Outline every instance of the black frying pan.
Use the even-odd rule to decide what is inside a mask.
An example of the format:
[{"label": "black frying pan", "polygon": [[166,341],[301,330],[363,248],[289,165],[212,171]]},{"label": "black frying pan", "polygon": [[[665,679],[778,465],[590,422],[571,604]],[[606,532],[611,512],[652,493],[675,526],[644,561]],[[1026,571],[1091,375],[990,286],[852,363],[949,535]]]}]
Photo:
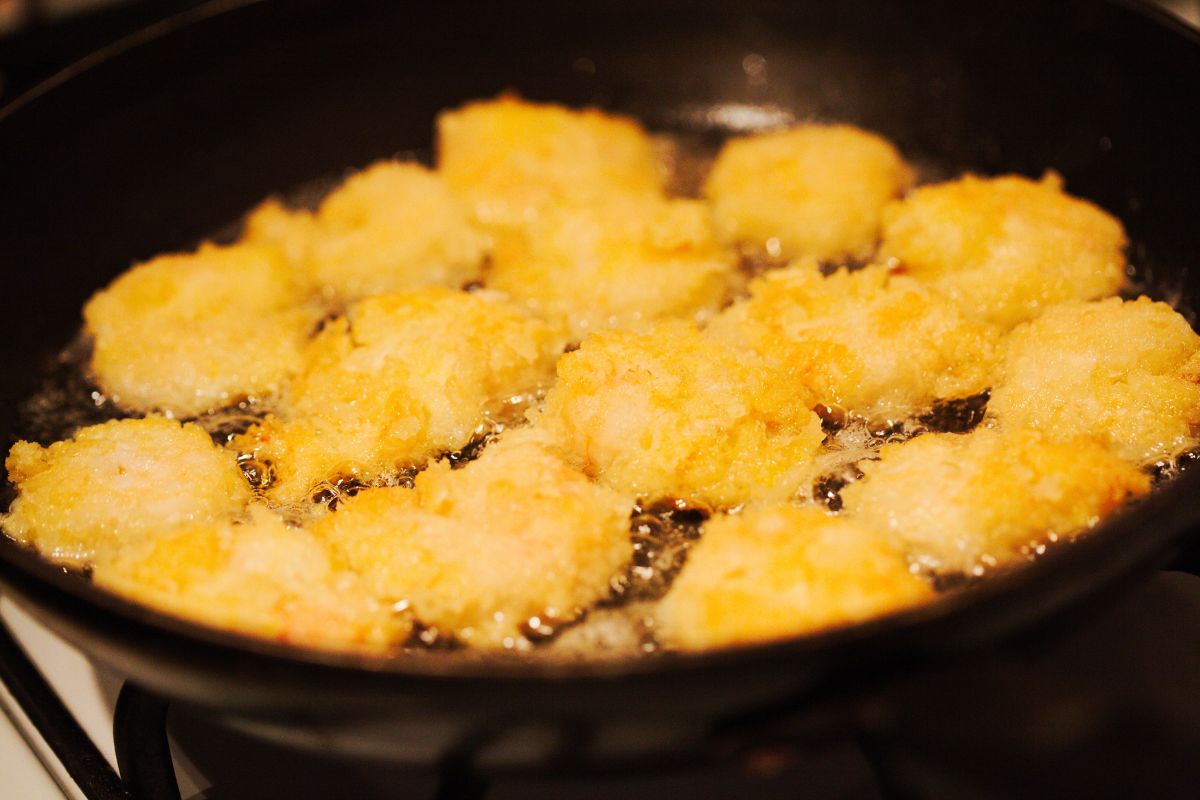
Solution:
[{"label": "black frying pan", "polygon": [[[754,114],[730,113],[745,106],[855,123],[890,136],[909,157],[944,171],[1061,171],[1071,192],[1091,198],[1124,219],[1134,245],[1130,257],[1156,292],[1192,309],[1200,295],[1197,189],[1200,184],[1200,38],[1164,16],[1122,3],[1072,2],[712,2],[420,4],[237,0],[214,3],[112,49],[0,110],[0,251],[5,277],[0,325],[0,438],[12,439],[18,403],[35,389],[43,362],[76,332],[83,300],[134,261],[197,241],[269,194],[401,151],[428,148],[437,110],[514,87],[533,99],[595,104],[635,114],[653,127],[717,138]],[[1163,564],[1200,522],[1200,470],[1194,470],[1072,547],[928,607],[847,629],[765,645],[709,653],[571,665],[460,653],[414,653],[385,658],[308,651],[215,631],[126,603],[0,539],[0,583],[92,656],[161,695],[214,709],[230,724],[289,743],[427,762],[468,748],[492,764],[600,764],[694,753],[703,745],[754,735],[740,721],[829,708],[904,668],[972,652],[1077,612]],[[766,83],[748,80],[742,61],[751,52],[767,59]]]}]

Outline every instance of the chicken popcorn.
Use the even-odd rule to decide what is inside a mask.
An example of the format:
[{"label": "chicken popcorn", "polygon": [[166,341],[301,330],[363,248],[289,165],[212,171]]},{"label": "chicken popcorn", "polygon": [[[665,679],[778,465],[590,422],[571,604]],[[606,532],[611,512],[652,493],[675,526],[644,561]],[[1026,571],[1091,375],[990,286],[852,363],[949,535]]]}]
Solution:
[{"label": "chicken popcorn", "polygon": [[589,335],[578,350],[563,356],[558,363],[558,380],[547,396],[544,411],[536,421],[589,474],[617,490],[649,499],[668,497],[731,506],[753,499],[788,497],[806,476],[824,436],[805,390],[767,376],[755,361],[706,338],[694,326],[681,322],[665,322],[643,332],[605,332]]},{"label": "chicken popcorn", "polygon": [[658,633],[665,641],[684,649],[702,649],[780,639],[856,622],[917,604],[934,596],[931,586],[911,572],[904,558],[883,535],[851,519],[831,516],[814,507],[772,506],[749,510],[737,515],[713,519],[705,525],[701,540],[692,548],[684,568],[657,610]]},{"label": "chicken popcorn", "polygon": [[121,419],[81,429],[71,438],[45,447],[23,440],[12,446],[6,462],[9,479],[19,493],[4,521],[5,531],[56,560],[86,562],[98,553],[113,551],[129,543],[182,523],[209,523],[240,513],[252,494],[232,454],[214,445],[206,432],[194,424],[184,424],[157,416],[143,419]]},{"label": "chicken popcorn", "polygon": [[703,190],[712,203],[713,217],[722,239],[728,243],[748,244],[774,258],[806,256],[837,263],[870,258],[876,247],[884,205],[908,191],[916,176],[891,143],[882,137],[851,126],[810,124],[731,140],[721,149]]},{"label": "chicken popcorn", "polygon": [[864,478],[841,489],[845,511],[863,522],[889,532],[917,564],[937,572],[982,573],[983,569],[1031,555],[1041,543],[1074,537],[1095,525],[1128,501],[1149,491],[1149,477],[1109,452],[1099,442],[1082,436],[1055,442],[1032,430],[1001,431],[980,427],[969,434],[929,434],[882,448],[879,461],[860,463]]},{"label": "chicken popcorn", "polygon": [[666,316],[708,316],[724,303],[735,280],[735,262],[731,255],[721,249],[713,237],[704,205],[690,200],[650,200],[625,198],[578,208],[566,207],[549,208],[520,230],[498,235],[487,283],[544,316],[568,319],[576,339],[590,330],[617,327],[636,327]]},{"label": "chicken popcorn", "polygon": [[440,285],[457,288],[480,277],[485,251],[486,237],[468,221],[466,209],[453,197],[440,176],[417,164],[384,161],[351,176],[323,200],[316,213],[286,210],[276,201],[267,201],[248,218],[244,235],[247,240],[273,243],[281,248],[297,268],[302,279],[333,300],[344,303],[371,295],[430,285]]},{"label": "chicken popcorn", "polygon": [[275,395],[299,365],[301,351],[317,314],[303,303],[304,298],[280,252],[275,247],[258,245],[203,246],[195,253],[164,255],[130,269],[90,299],[84,309],[86,328],[93,341],[91,369],[100,388],[122,407],[141,411],[156,410],[179,416],[193,416],[254,397]]},{"label": "chicken popcorn", "polygon": [[183,525],[141,541],[94,565],[94,582],[128,598],[210,626],[235,630],[289,643],[321,647],[357,647],[379,649],[404,641],[410,629],[410,621],[365,591],[357,575],[335,568],[327,546],[307,531],[285,525],[281,519],[262,508],[254,508],[249,521]]},{"label": "chicken popcorn", "polygon": [[1049,172],[1039,183],[1015,175],[987,179],[969,175],[954,181],[922,187],[885,210],[880,260],[892,259],[913,276],[930,283],[959,303],[969,315],[1008,327],[1037,316],[1053,304],[1074,300],[1089,300],[1114,294],[1125,285],[1125,235],[1120,222],[1096,206],[1063,192],[1061,178]]},{"label": "chicken popcorn", "polygon": [[1005,425],[1038,428],[1053,436],[1093,435],[1130,462],[1141,464],[1172,457],[1197,443],[1197,429],[1200,424],[1200,337],[1170,305],[1143,297],[1125,303],[1117,297],[1090,303],[1070,303],[1051,308],[1039,318],[1014,330],[1005,341],[1003,375],[990,401],[990,411]]},{"label": "chicken popcorn", "polygon": [[622,570],[632,555],[628,526],[631,501],[592,482],[526,431],[515,431],[485,448],[480,458],[455,471],[447,461],[438,462],[417,476],[413,488],[389,487],[363,490],[318,523],[315,529],[377,594],[408,606],[422,624],[471,645],[486,648],[521,646],[524,624],[537,628],[574,619],[584,608],[609,595],[611,578]]},{"label": "chicken popcorn", "polygon": [[392,478],[403,468],[421,464],[432,455],[464,447],[488,419],[500,420],[522,413],[529,394],[548,382],[564,339],[559,330],[494,297],[430,287],[412,292],[375,296],[352,305],[346,315],[328,324],[311,343],[305,355],[305,364],[279,414],[256,426],[232,443],[239,451],[251,455],[273,479],[266,493],[273,502],[287,504],[301,501],[323,482],[349,478],[362,483]]},{"label": "chicken popcorn", "polygon": [[489,101],[475,102],[441,114],[437,122],[438,170],[449,186],[469,203],[477,220],[492,228],[518,227],[537,218],[542,209],[563,205],[585,205],[595,200],[617,194],[653,197],[660,195],[662,178],[651,140],[636,121],[590,109],[575,111],[558,105],[531,103],[509,95]]},{"label": "chicken popcorn", "polygon": [[990,328],[966,320],[953,303],[909,277],[890,274],[884,267],[870,266],[852,273],[842,269],[824,278],[810,260],[785,269],[770,271],[751,283],[750,298],[724,310],[708,329],[710,336],[756,353],[779,379],[805,386],[819,403],[855,412],[871,419],[898,419],[930,407],[937,400],[967,397],[985,390],[991,382],[998,334]]}]

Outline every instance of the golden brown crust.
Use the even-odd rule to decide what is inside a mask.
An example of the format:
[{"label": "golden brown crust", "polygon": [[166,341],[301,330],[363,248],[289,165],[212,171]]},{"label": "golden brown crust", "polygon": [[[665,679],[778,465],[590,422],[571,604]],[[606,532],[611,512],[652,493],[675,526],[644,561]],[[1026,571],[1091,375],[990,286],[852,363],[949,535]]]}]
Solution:
[{"label": "golden brown crust", "polygon": [[1038,428],[1057,438],[1090,434],[1136,465],[1169,458],[1197,444],[1197,427],[1200,423],[1200,387],[1196,367],[1200,362],[1200,337],[1171,306],[1142,297],[1125,303],[1117,297],[1090,303],[1070,303],[1051,308],[1039,318],[1014,330],[1005,340],[1003,374],[988,408],[1006,425]]},{"label": "golden brown crust", "polygon": [[266,201],[246,219],[245,240],[275,244],[285,252],[297,272],[297,279],[336,304],[342,304],[375,294],[399,291],[432,284],[458,288],[481,277],[487,237],[468,221],[466,209],[453,195],[439,176],[418,164],[382,160],[351,176],[323,200],[316,213],[286,210],[276,201]]},{"label": "golden brown crust", "polygon": [[1071,538],[1089,529],[1130,500],[1149,491],[1149,478],[1106,450],[1099,442],[1082,436],[1054,442],[1034,430],[1000,431],[981,427],[968,434],[926,434],[903,443],[887,445],[880,451],[880,460],[860,463],[864,478],[841,490],[846,512],[865,523],[890,533],[916,563],[939,572],[975,572],[1032,555],[1040,543]]},{"label": "golden brown crust", "polygon": [[516,229],[498,234],[486,285],[504,292],[539,315],[567,319],[575,339],[599,329],[643,327],[663,317],[707,317],[724,304],[737,280],[734,257],[719,246],[710,229],[707,209],[697,201],[623,197],[578,207],[564,206],[545,207],[535,219]]},{"label": "golden brown crust", "polygon": [[1036,182],[1014,175],[986,179],[968,175],[957,180],[922,187],[885,209],[880,262],[891,260],[912,275],[931,284],[956,301],[971,316],[1008,327],[1034,317],[1053,304],[1073,300],[1088,300],[1111,295],[1125,286],[1125,235],[1120,223],[1097,206],[1062,192],[1062,180],[1052,172]]},{"label": "golden brown crust", "polygon": [[702,649],[780,639],[856,622],[931,599],[933,588],[912,573],[903,557],[883,535],[852,520],[831,516],[813,507],[774,506],[748,510],[739,515],[715,518],[706,524],[700,542],[690,551],[687,563],[656,612],[660,637],[682,649]]},{"label": "golden brown crust", "polygon": [[248,521],[182,525],[162,532],[96,562],[93,576],[96,583],[128,598],[210,626],[235,630],[287,643],[319,647],[382,649],[403,642],[412,626],[409,618],[367,593],[357,575],[335,568],[326,545],[306,530],[290,527],[264,508],[254,508]]},{"label": "golden brown crust", "polygon": [[271,465],[275,480],[267,492],[273,503],[301,503],[319,483],[341,478],[370,482],[394,476],[400,468],[419,465],[435,454],[463,448],[490,416],[502,416],[512,401],[538,389],[549,380],[564,338],[556,327],[529,317],[499,298],[429,287],[420,290],[373,297],[351,305],[346,316],[329,323],[306,349],[304,365],[280,411],[233,442],[233,447]]},{"label": "golden brown crust", "polygon": [[318,312],[304,304],[304,295],[276,247],[257,245],[203,246],[195,253],[162,255],[129,270],[91,298],[84,309],[86,329],[93,341],[92,372],[101,389],[122,407],[138,411],[159,410],[179,416],[193,416],[250,398],[275,396],[299,365],[301,350]]},{"label": "golden brown crust", "polygon": [[703,188],[712,205],[715,224],[722,239],[730,244],[748,244],[774,258],[788,259],[803,256],[836,263],[870,258],[876,247],[884,205],[912,187],[915,174],[888,140],[853,126],[805,124],[785,130],[732,139],[724,145]]},{"label": "golden brown crust", "polygon": [[206,432],[197,426],[158,417],[112,421],[79,430],[72,438],[44,447],[28,442],[15,443],[6,461],[9,478],[19,493],[4,521],[5,531],[56,560],[82,562],[164,529],[184,523],[218,521],[239,514],[251,496],[233,455],[214,445]]},{"label": "golden brown crust", "polygon": [[824,434],[803,387],[788,386],[767,376],[756,361],[704,337],[694,326],[681,322],[665,322],[641,332],[606,332],[589,335],[578,350],[559,359],[557,381],[547,396],[544,412],[536,421],[584,470],[620,491],[649,499],[672,497],[730,506],[758,498],[784,499],[793,493],[806,475]]},{"label": "golden brown crust", "polygon": [[488,648],[521,646],[521,626],[535,616],[543,623],[568,621],[609,593],[610,579],[622,569],[632,553],[628,530],[631,501],[588,480],[549,448],[520,430],[486,447],[479,459],[455,471],[443,460],[418,475],[412,489],[393,487],[364,490],[320,521],[315,529],[379,596],[407,602],[420,622],[475,646]]},{"label": "golden brown crust", "polygon": [[951,301],[909,277],[890,274],[885,267],[871,266],[850,273],[843,269],[823,278],[814,262],[805,261],[784,269],[770,271],[750,284],[750,297],[723,311],[709,327],[709,335],[757,354],[777,380],[799,383],[810,391],[816,402],[873,418],[898,420],[930,407],[937,400],[971,396],[988,388],[994,375],[997,330],[966,320]]},{"label": "golden brown crust", "polygon": [[439,115],[437,123],[438,171],[455,193],[464,198],[478,222],[493,228],[519,227],[536,218],[541,209],[564,205],[584,205],[616,194],[649,197],[660,196],[662,177],[650,138],[634,120],[589,109],[576,111],[558,105],[527,102],[509,94],[493,100],[474,102]]}]

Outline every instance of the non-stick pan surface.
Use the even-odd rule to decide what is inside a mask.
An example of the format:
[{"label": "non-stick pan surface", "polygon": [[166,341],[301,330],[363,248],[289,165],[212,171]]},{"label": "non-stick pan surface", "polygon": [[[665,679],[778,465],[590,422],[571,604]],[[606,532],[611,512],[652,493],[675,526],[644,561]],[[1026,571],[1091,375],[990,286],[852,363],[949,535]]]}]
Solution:
[{"label": "non-stick pan surface", "polygon": [[[1071,192],[1091,198],[1123,219],[1134,243],[1130,258],[1155,292],[1191,310],[1200,296],[1196,189],[1200,175],[1200,40],[1181,26],[1142,8],[1099,2],[712,2],[419,4],[233,0],[209,5],[116,46],[0,111],[0,256],[5,282],[0,305],[0,439],[19,432],[18,404],[34,390],[45,362],[77,332],[83,300],[134,261],[200,240],[267,195],[402,151],[428,149],[437,110],[512,88],[531,98],[601,106],[638,115],[651,127],[715,137],[786,117],[849,121],[888,135],[911,158],[946,172],[1061,171]],[[163,695],[213,708],[243,727],[296,743],[417,760],[440,758],[467,738],[490,743],[495,761],[521,763],[565,752],[598,762],[683,749],[751,711],[819,705],[924,661],[973,652],[1082,608],[1161,564],[1200,522],[1200,470],[1194,470],[1076,545],[933,606],[850,629],[773,644],[706,654],[580,664],[533,662],[456,653],[401,654],[389,659],[306,651],[210,630],[129,604],[0,540],[0,583],[89,653]]]}]

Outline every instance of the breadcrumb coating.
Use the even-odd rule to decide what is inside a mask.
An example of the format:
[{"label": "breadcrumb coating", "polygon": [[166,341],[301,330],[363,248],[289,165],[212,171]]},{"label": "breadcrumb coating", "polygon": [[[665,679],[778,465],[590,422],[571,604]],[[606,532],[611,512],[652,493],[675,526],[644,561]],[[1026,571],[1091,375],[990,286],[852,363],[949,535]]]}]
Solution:
[{"label": "breadcrumb coating", "polygon": [[1055,437],[1092,435],[1126,459],[1138,465],[1168,458],[1196,445],[1200,417],[1200,337],[1170,305],[1143,297],[1133,301],[1111,298],[1095,302],[1062,304],[1048,310],[1041,317],[1013,330],[1003,344],[1003,375],[988,406],[991,412],[1006,425],[1038,428]]},{"label": "breadcrumb coating", "polygon": [[761,133],[728,141],[719,153],[703,190],[711,202],[716,227],[724,242],[750,245],[774,258],[791,259],[802,255],[836,263],[870,258],[876,248],[884,205],[912,187],[916,175],[892,144],[884,138],[852,126],[807,124],[780,131]]},{"label": "breadcrumb coating", "polygon": [[301,351],[317,314],[307,306],[282,255],[276,247],[246,244],[227,247],[206,244],[194,253],[162,255],[130,269],[90,299],[84,309],[86,329],[93,341],[92,373],[100,388],[122,407],[139,411],[158,410],[177,416],[190,417],[253,397],[275,396],[299,365]]},{"label": "breadcrumb coating", "polygon": [[1053,304],[1074,300],[1090,300],[1117,293],[1126,283],[1124,250],[1127,243],[1121,223],[1097,206],[1063,192],[1061,178],[1050,171],[1038,182],[1012,175],[987,179],[968,175],[957,180],[922,187],[885,209],[880,261],[892,259],[912,275],[930,283],[955,300],[971,316],[1008,327],[1037,316]]},{"label": "breadcrumb coating", "polygon": [[533,103],[506,94],[494,100],[474,102],[439,115],[437,122],[438,170],[452,190],[467,200],[476,220],[492,228],[518,227],[535,219],[543,209],[564,205],[583,205],[616,194],[651,196],[661,195],[662,176],[650,138],[635,120],[590,109],[575,111],[558,105]]},{"label": "breadcrumb coating", "polygon": [[1109,452],[1102,444],[1085,436],[1053,441],[1034,430],[1003,431],[979,427],[968,434],[929,434],[881,448],[880,460],[860,463],[864,478],[841,489],[845,510],[865,523],[887,531],[905,548],[913,562],[933,571],[981,574],[985,568],[1031,556],[1040,543],[1070,538],[1089,529],[1130,500],[1149,491],[1149,477]]},{"label": "breadcrumb coating", "polygon": [[476,647],[490,648],[522,646],[522,626],[535,617],[534,627],[573,619],[586,607],[608,595],[611,578],[623,569],[633,553],[628,531],[631,502],[576,471],[551,449],[523,431],[515,431],[486,447],[480,458],[455,471],[443,460],[416,476],[413,488],[389,487],[364,490],[318,522],[315,529],[378,595],[406,602],[421,623]]},{"label": "breadcrumb coating", "polygon": [[506,293],[539,315],[568,320],[576,340],[592,329],[637,327],[667,316],[707,317],[724,303],[737,279],[734,256],[720,247],[712,233],[706,208],[699,201],[646,199],[625,197],[578,207],[550,207],[520,229],[498,234],[486,285]]},{"label": "breadcrumb coating", "polygon": [[123,419],[83,428],[71,438],[44,447],[22,440],[12,446],[6,462],[8,477],[19,493],[3,522],[4,529],[17,540],[35,547],[44,555],[60,561],[84,562],[152,533],[184,523],[209,523],[240,513],[252,494],[232,454],[214,445],[206,431],[195,425],[158,417]]},{"label": "breadcrumb coating", "polygon": [[662,639],[682,649],[703,649],[780,639],[856,622],[917,604],[934,596],[932,586],[912,573],[904,558],[883,535],[848,518],[831,516],[814,507],[772,506],[748,510],[738,515],[714,518],[705,525],[701,540],[691,549],[686,565],[657,609],[657,629]]},{"label": "breadcrumb coating", "polygon": [[872,419],[898,419],[928,408],[937,400],[972,396],[989,387],[995,365],[998,330],[966,320],[954,303],[910,277],[890,274],[885,267],[871,266],[852,272],[840,270],[824,278],[813,261],[806,261],[764,274],[751,284],[750,297],[723,311],[709,327],[709,335],[737,347],[748,348],[763,359],[776,379],[808,388],[818,403],[851,411]]},{"label": "breadcrumb coating", "polygon": [[708,339],[688,322],[662,322],[644,332],[612,331],[590,334],[577,351],[564,355],[558,362],[558,377],[535,424],[544,429],[587,473],[622,492],[650,499],[668,497],[731,506],[753,499],[776,499],[790,496],[806,475],[824,434],[803,387],[789,386],[766,375],[755,360]]},{"label": "breadcrumb coating", "polygon": [[307,531],[285,525],[281,519],[261,507],[252,509],[251,519],[241,523],[226,522],[184,525],[141,541],[94,565],[94,582],[131,599],[213,627],[230,629],[288,643],[320,647],[356,647],[379,649],[405,640],[411,626],[410,621],[367,593],[357,575],[334,567],[327,545]]},{"label": "breadcrumb coating", "polygon": [[466,208],[454,197],[440,176],[418,164],[383,160],[353,175],[324,199],[316,213],[286,210],[275,200],[266,201],[247,218],[244,239],[272,243],[283,249],[303,280],[334,302],[345,303],[371,295],[430,285],[440,285],[457,288],[480,277],[486,248],[486,236],[468,221]]},{"label": "breadcrumb coating", "polygon": [[564,338],[557,327],[527,316],[519,309],[493,296],[430,287],[369,298],[350,306],[346,315],[327,324],[308,346],[304,364],[280,412],[235,440],[231,446],[270,466],[275,481],[266,492],[274,503],[302,502],[321,482],[348,477],[364,483],[392,477],[402,468],[421,464],[432,455],[463,448],[486,420],[522,412],[528,396],[549,381]]}]

